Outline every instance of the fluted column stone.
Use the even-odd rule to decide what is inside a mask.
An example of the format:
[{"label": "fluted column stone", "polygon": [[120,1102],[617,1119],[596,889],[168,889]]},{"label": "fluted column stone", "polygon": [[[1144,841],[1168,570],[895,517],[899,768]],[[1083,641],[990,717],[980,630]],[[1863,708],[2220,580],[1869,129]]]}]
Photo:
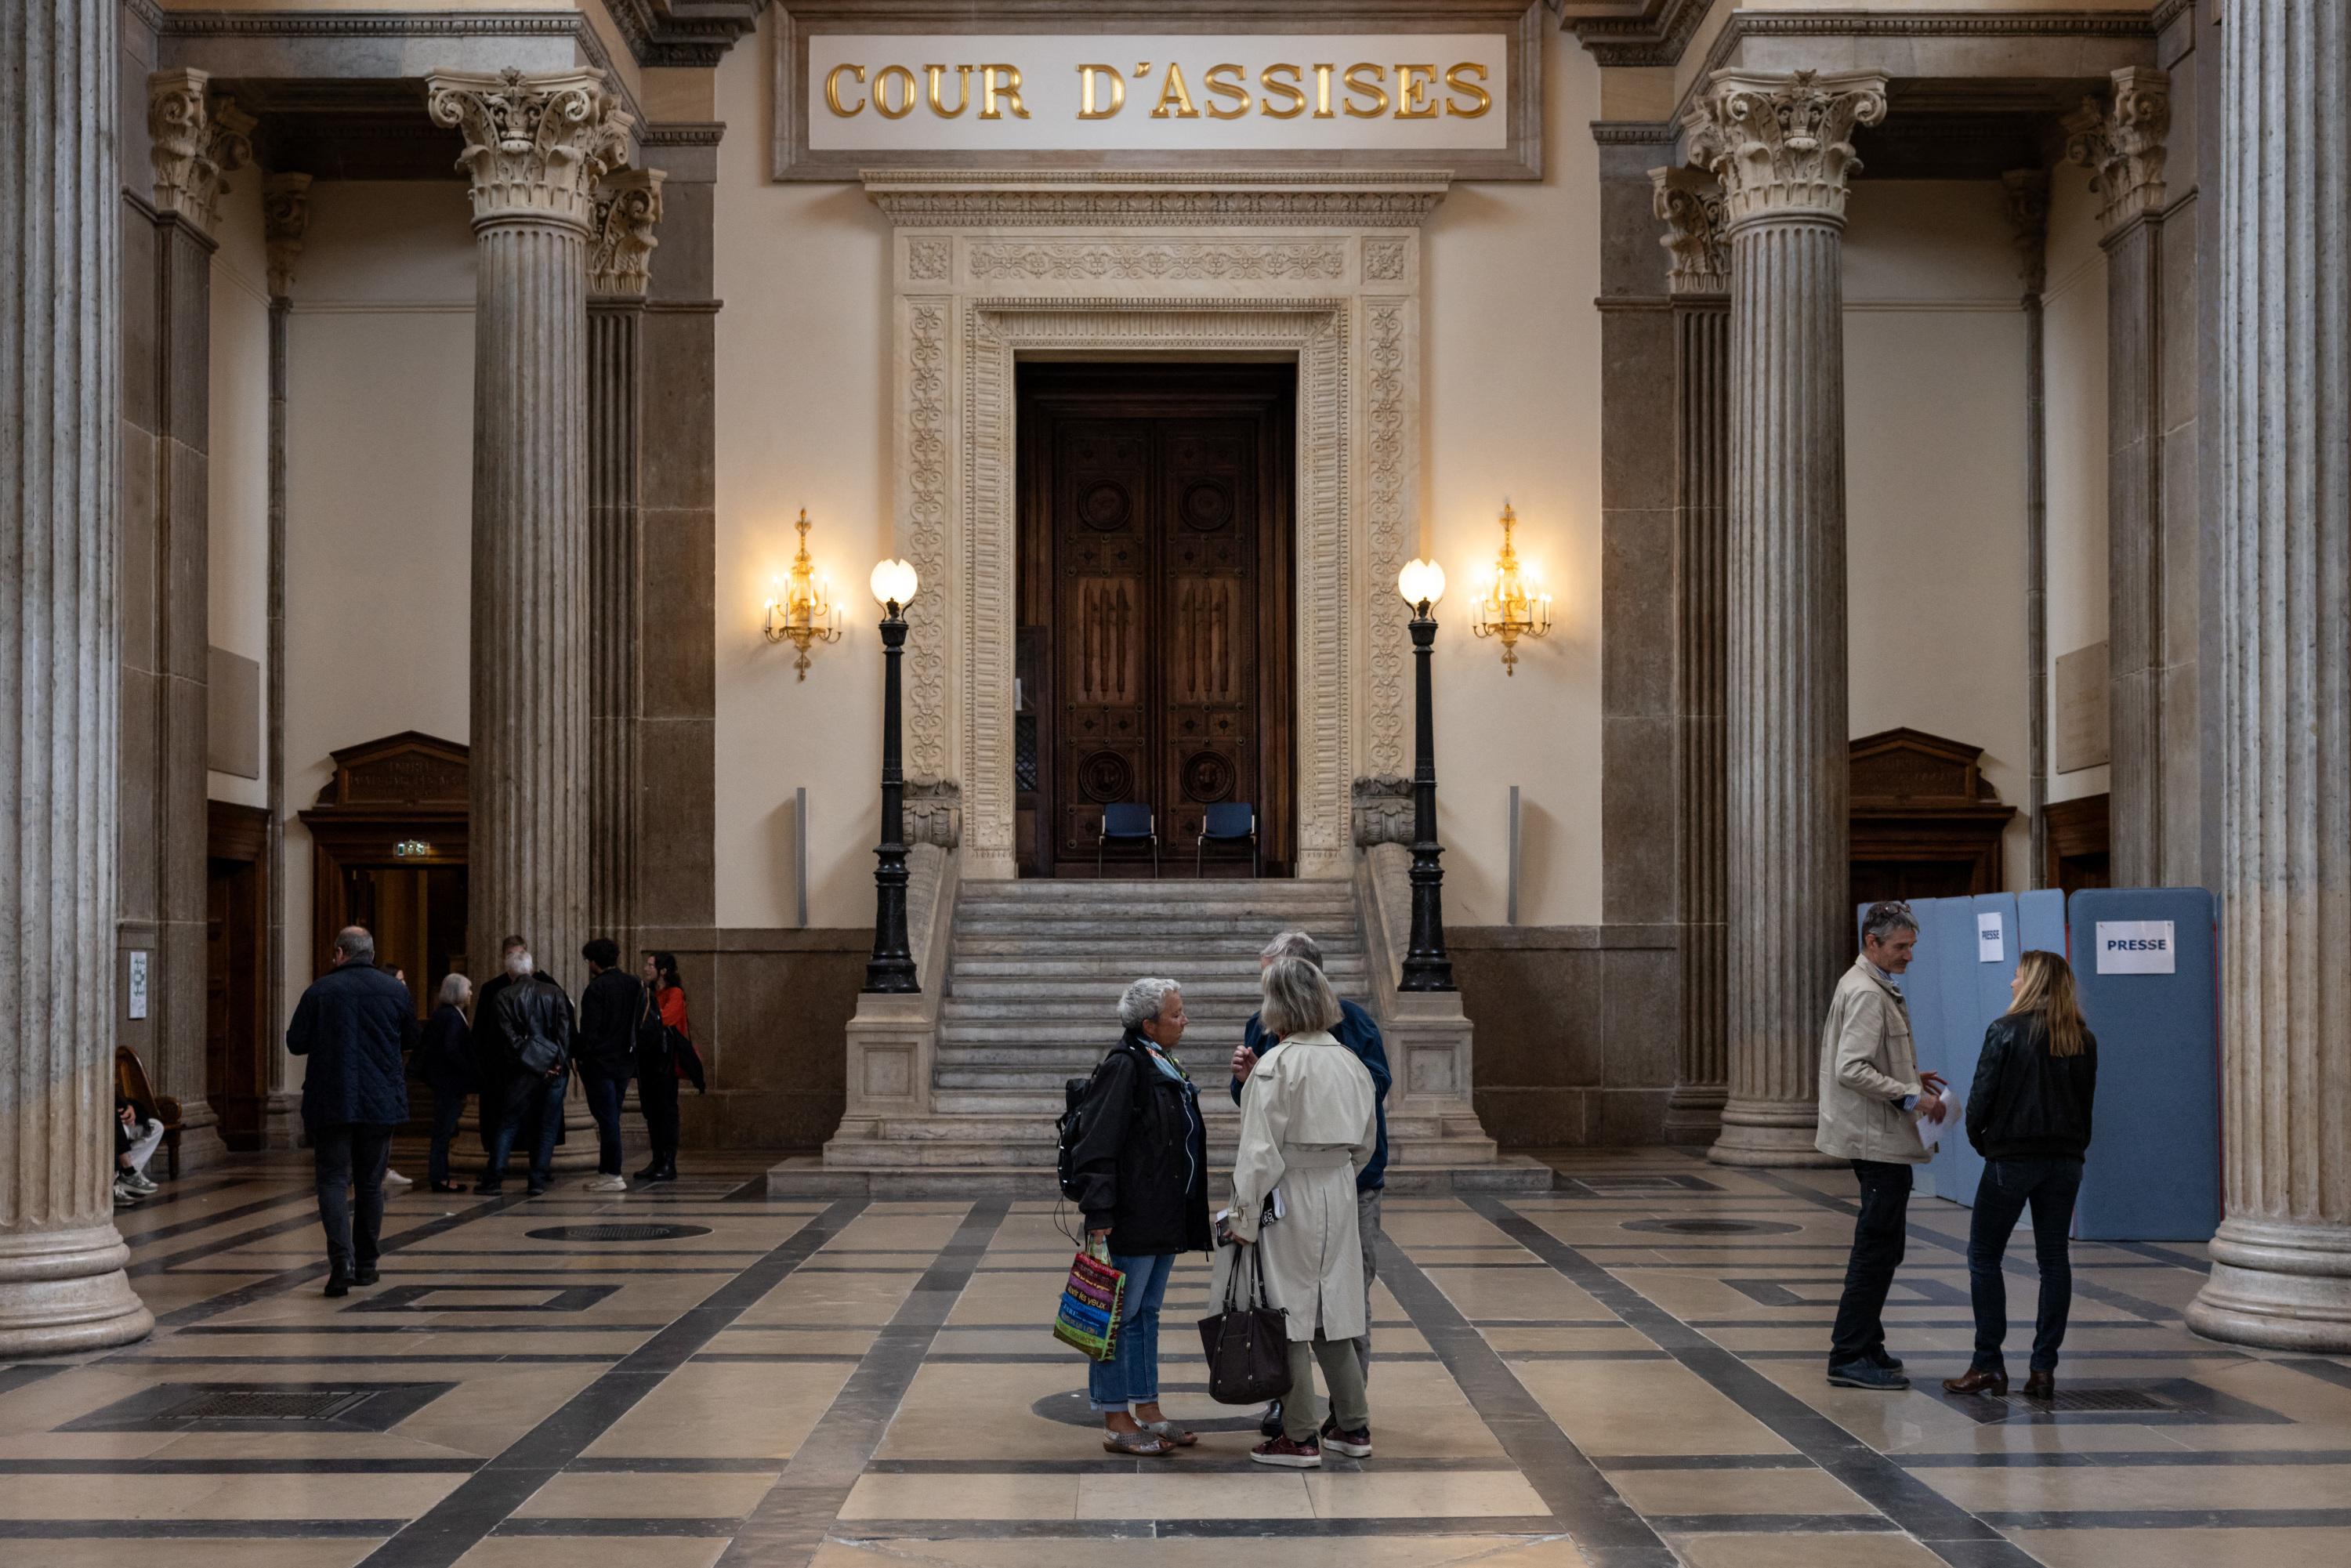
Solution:
[{"label": "fluted column stone", "polygon": [[2351,1079],[2351,956],[2340,936],[2351,883],[2351,278],[2340,263],[2351,234],[2351,158],[2341,131],[2351,112],[2351,13],[2299,0],[2233,0],[2224,12],[2220,340],[2223,464],[2219,516],[2224,685],[2222,1028],[2225,1218],[2210,1245],[2212,1274],[2187,1313],[2191,1328],[2217,1338],[2303,1353],[2351,1353],[2351,1124],[2342,1089]]},{"label": "fluted column stone", "polygon": [[1848,862],[1848,735],[1841,254],[1847,179],[1857,167],[1849,133],[1884,117],[1886,78],[1876,73],[1765,75],[1718,71],[1686,120],[1692,157],[1721,183],[1730,254],[1726,819],[1729,1091],[1711,1158],[1725,1164],[1792,1166],[1828,1163],[1813,1148],[1819,1037],[1833,988],[1852,950]]},{"label": "fluted column stone", "polygon": [[0,209],[0,795],[10,803],[0,834],[0,988],[11,1014],[0,1035],[0,1357],[88,1350],[141,1338],[153,1323],[123,1272],[129,1253],[112,1221],[112,1057],[116,1014],[116,802],[120,745],[117,553],[120,388],[116,7],[71,0],[20,0],[0,25],[0,137],[24,178]]},{"label": "fluted column stone", "polygon": [[587,267],[596,182],[626,160],[629,116],[618,110],[601,71],[528,75],[510,69],[497,75],[441,71],[427,78],[431,117],[463,132],[478,250],[474,428],[469,940],[480,977],[495,974],[502,936],[521,933],[546,972],[577,996],[586,977],[578,949],[589,932],[589,560]]},{"label": "fluted column stone", "polygon": [[2027,887],[2040,889],[2047,883],[2047,812],[2051,762],[2049,697],[2052,674],[2047,617],[2046,361],[2043,304],[2051,181],[2045,169],[2011,170],[2003,175],[2003,195],[2022,286],[2020,303],[2026,327],[2025,384],[2026,470],[2028,816]]},{"label": "fluted column stone", "polygon": [[1677,643],[1677,901],[1681,943],[1681,1001],[1676,1082],[1667,1104],[1666,1129],[1675,1142],[1711,1142],[1718,1133],[1728,1082],[1724,702],[1726,617],[1725,540],[1729,406],[1729,267],[1721,190],[1711,176],[1692,169],[1652,169],[1656,216],[1664,224],[1675,331]]},{"label": "fluted column stone", "polygon": [[[284,743],[287,706],[286,653],[287,382],[291,295],[307,232],[311,174],[283,171],[267,176],[264,188],[264,221],[268,298],[267,552],[265,720],[266,734],[266,942],[265,956],[264,1014],[270,1039],[292,1013],[286,972],[287,876],[284,851],[284,823],[287,814]],[[299,1090],[293,1085],[289,1053],[268,1051],[268,1090],[264,1113],[263,1145],[271,1149],[296,1147],[299,1135]]]}]

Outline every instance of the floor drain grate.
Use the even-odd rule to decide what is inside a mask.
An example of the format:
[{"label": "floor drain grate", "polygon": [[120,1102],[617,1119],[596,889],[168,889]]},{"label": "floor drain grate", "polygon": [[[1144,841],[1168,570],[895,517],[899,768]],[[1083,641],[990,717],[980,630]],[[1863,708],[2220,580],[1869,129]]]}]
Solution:
[{"label": "floor drain grate", "polygon": [[548,1241],[600,1242],[653,1241],[679,1239],[709,1235],[712,1228],[689,1225],[656,1223],[611,1223],[545,1227],[525,1232],[529,1239]]},{"label": "floor drain grate", "polygon": [[164,1420],[266,1420],[298,1422],[335,1420],[371,1397],[370,1390],[281,1391],[254,1389],[207,1391],[183,1401],[158,1414]]}]

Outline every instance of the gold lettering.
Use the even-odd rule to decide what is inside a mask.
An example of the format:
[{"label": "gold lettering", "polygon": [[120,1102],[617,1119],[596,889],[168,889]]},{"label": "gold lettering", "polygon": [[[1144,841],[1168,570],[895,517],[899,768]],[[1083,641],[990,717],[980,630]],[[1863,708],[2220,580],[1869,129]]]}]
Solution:
[{"label": "gold lettering", "polygon": [[1199,112],[1194,103],[1178,63],[1171,62],[1157,104],[1150,113],[1154,119],[1179,118],[1199,118]]},{"label": "gold lettering", "polygon": [[[878,71],[872,80],[871,96],[874,109],[885,118],[895,120],[904,118],[914,108],[918,96],[918,89],[914,73],[904,66],[892,65]],[[888,85],[894,76],[903,84],[897,107],[892,108]]]},{"label": "gold lettering", "polygon": [[1486,89],[1466,78],[1474,74],[1476,82],[1482,82],[1489,77],[1486,65],[1474,62],[1460,62],[1449,68],[1446,73],[1447,85],[1453,93],[1467,95],[1475,106],[1465,109],[1459,98],[1448,98],[1446,108],[1448,114],[1464,118],[1476,118],[1487,113],[1491,104],[1491,97]]},{"label": "gold lettering", "polygon": [[[1344,107],[1348,116],[1358,118],[1378,118],[1387,111],[1389,101],[1384,89],[1380,85],[1385,75],[1384,68],[1376,64],[1361,61],[1347,68],[1343,75],[1346,88],[1350,94],[1367,96],[1371,100],[1370,108],[1362,107],[1351,98]],[[1362,73],[1370,73],[1370,79],[1364,79]]]},{"label": "gold lettering", "polygon": [[927,97],[930,107],[935,114],[946,118],[959,117],[969,105],[969,76],[972,68],[967,64],[955,67],[958,76],[959,89],[958,103],[951,110],[943,104],[943,78],[947,67],[943,64],[927,64],[923,68],[927,78]]},{"label": "gold lettering", "polygon": [[1396,94],[1395,119],[1435,119],[1440,114],[1440,106],[1426,98],[1427,89],[1433,85],[1437,68],[1432,64],[1399,64],[1395,66]]},{"label": "gold lettering", "polygon": [[1336,66],[1330,63],[1318,63],[1312,67],[1316,82],[1314,119],[1333,119],[1332,104],[1332,78]]},{"label": "gold lettering", "polygon": [[[1078,117],[1081,120],[1107,119],[1115,115],[1123,109],[1125,94],[1123,76],[1115,68],[1098,64],[1081,64],[1077,67],[1081,81],[1081,105]],[[1096,106],[1095,87],[1097,76],[1106,79],[1108,90],[1108,107],[1098,110]]]},{"label": "gold lettering", "polygon": [[1251,98],[1247,87],[1240,80],[1220,80],[1218,73],[1229,73],[1238,78],[1245,68],[1238,63],[1221,63],[1209,68],[1203,75],[1204,90],[1213,98],[1230,98],[1235,105],[1228,109],[1213,100],[1205,105],[1208,117],[1221,120],[1230,120],[1243,117],[1249,112]]},{"label": "gold lettering", "polygon": [[978,118],[985,120],[998,120],[1003,118],[998,104],[999,96],[1013,115],[1024,120],[1031,118],[1021,99],[1022,75],[1017,67],[1002,63],[983,64],[978,67],[982,78],[983,106]]},{"label": "gold lettering", "polygon": [[[1301,78],[1301,67],[1293,64],[1276,63],[1266,68],[1259,74],[1259,84],[1266,96],[1259,104],[1259,114],[1284,120],[1294,118],[1306,110],[1307,99],[1298,85]],[[1275,108],[1277,96],[1289,104],[1287,108]],[[1279,73],[1287,73],[1288,82],[1277,79]]]},{"label": "gold lettering", "polygon": [[831,112],[840,117],[850,118],[863,110],[865,104],[862,99],[854,107],[844,106],[840,94],[840,78],[847,72],[856,83],[862,85],[865,78],[864,68],[859,65],[844,64],[834,68],[826,75],[825,96]]}]

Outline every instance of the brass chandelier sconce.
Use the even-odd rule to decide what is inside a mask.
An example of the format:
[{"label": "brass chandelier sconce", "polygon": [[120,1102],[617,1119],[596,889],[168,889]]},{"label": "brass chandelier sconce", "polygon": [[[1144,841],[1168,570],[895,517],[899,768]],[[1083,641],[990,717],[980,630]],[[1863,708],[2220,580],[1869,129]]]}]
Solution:
[{"label": "brass chandelier sconce", "polygon": [[1547,635],[1552,626],[1552,596],[1543,590],[1537,572],[1520,565],[1511,540],[1516,517],[1507,499],[1500,516],[1503,541],[1491,578],[1471,607],[1473,632],[1479,638],[1496,637],[1500,640],[1507,675],[1514,676],[1518,656],[1515,646],[1520,638],[1540,639]]},{"label": "brass chandelier sconce", "polygon": [[799,680],[803,681],[810,664],[809,651],[811,646],[837,643],[842,635],[840,606],[833,601],[830,580],[816,574],[806,541],[811,524],[803,507],[796,524],[800,543],[787,578],[777,583],[766,608],[765,638],[770,643],[790,641],[798,650],[795,664]]}]

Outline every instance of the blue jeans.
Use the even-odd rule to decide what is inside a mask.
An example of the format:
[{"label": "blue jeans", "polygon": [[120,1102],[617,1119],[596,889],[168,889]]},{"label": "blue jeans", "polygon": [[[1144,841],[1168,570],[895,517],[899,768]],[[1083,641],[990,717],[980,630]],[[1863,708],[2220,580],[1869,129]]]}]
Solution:
[{"label": "blue jeans", "polygon": [[1089,1390],[1092,1407],[1096,1413],[1124,1412],[1134,1404],[1155,1404],[1158,1398],[1158,1333],[1161,1306],[1176,1255],[1113,1255],[1110,1264],[1125,1274],[1121,1316],[1113,1359],[1090,1364]]},{"label": "blue jeans", "polygon": [[2041,1283],[2030,1369],[2053,1373],[2067,1326],[2071,1292],[2069,1239],[2071,1218],[2085,1165],[2079,1157],[2026,1157],[1988,1159],[1980,1179],[1970,1222],[1968,1260],[1976,1334],[1971,1370],[2005,1372],[2002,1347],[2008,1314],[2002,1258],[2018,1218],[2030,1205]]},{"label": "blue jeans", "polygon": [[621,1176],[623,1164],[621,1124],[622,1103],[629,1079],[626,1075],[608,1076],[583,1063],[580,1068],[580,1077],[588,1105],[598,1130],[600,1156],[598,1169],[601,1176]]},{"label": "blue jeans", "polygon": [[522,1127],[535,1118],[535,1145],[530,1153],[528,1181],[533,1187],[543,1187],[549,1183],[552,1155],[562,1124],[562,1110],[569,1074],[533,1081],[518,1076],[508,1082],[501,1122],[487,1159],[489,1180],[502,1183],[507,1159]]}]

